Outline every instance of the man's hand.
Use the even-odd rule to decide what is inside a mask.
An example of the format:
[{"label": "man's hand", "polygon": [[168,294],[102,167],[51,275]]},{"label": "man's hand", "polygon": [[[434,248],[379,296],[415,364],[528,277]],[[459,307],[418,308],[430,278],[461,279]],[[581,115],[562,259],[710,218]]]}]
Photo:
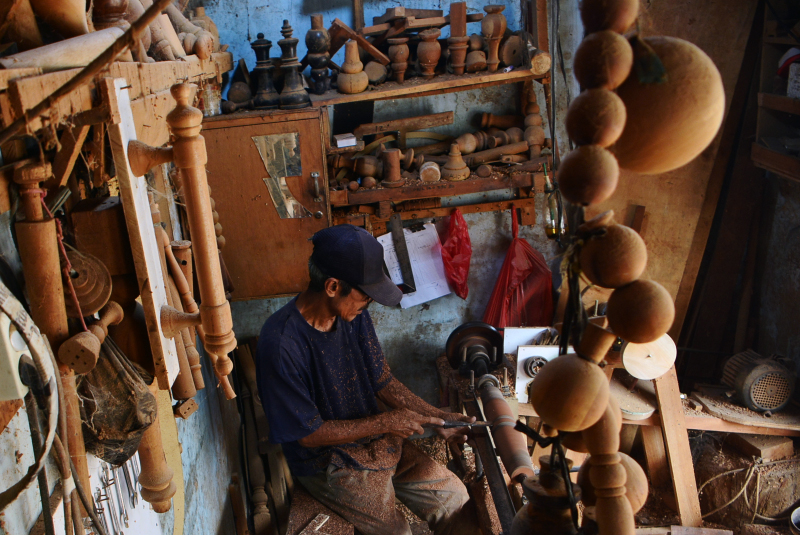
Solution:
[{"label": "man's hand", "polygon": [[423,416],[409,409],[401,408],[383,414],[385,427],[384,432],[390,434],[404,438],[408,437],[415,434],[424,434],[423,424],[439,425],[443,425],[444,421],[440,418]]},{"label": "man's hand", "polygon": [[[461,444],[466,442],[468,438],[467,434],[471,428],[467,427],[463,427],[461,428],[451,428],[447,429],[441,428],[437,428],[437,434],[448,442],[452,442],[456,444]],[[442,419],[450,421],[462,421],[466,423],[474,423],[477,418],[464,415],[460,413],[453,413],[443,412],[439,415]]]}]

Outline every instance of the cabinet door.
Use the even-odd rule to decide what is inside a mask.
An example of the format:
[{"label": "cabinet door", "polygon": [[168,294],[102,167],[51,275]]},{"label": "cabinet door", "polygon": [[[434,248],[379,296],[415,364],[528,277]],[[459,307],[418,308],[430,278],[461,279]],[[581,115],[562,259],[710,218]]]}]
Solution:
[{"label": "cabinet door", "polygon": [[315,232],[329,225],[326,170],[322,140],[322,117],[318,109],[296,112],[262,112],[205,120],[203,132],[208,152],[208,179],[226,242],[222,254],[235,288],[232,298],[238,300],[296,293],[306,288],[308,280],[307,262],[313,248],[309,239]]}]

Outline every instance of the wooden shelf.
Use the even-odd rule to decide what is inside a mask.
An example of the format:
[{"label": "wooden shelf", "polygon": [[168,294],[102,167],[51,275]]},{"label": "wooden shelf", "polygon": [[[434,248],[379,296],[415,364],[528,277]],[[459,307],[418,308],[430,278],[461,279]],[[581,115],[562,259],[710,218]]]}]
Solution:
[{"label": "wooden shelf", "polygon": [[526,173],[522,172],[508,175],[496,173],[486,178],[481,178],[474,174],[466,180],[457,182],[443,181],[427,184],[409,185],[397,188],[386,188],[364,189],[353,192],[342,190],[331,192],[330,201],[332,207],[357,205],[374,203],[385,201],[399,202],[409,200],[459,195],[509,188],[534,188],[534,193],[542,193],[544,189],[544,173]]},{"label": "wooden shelf", "polygon": [[763,38],[763,42],[767,44],[782,45],[796,46],[800,45],[800,42],[790,37],[765,37]]},{"label": "wooden shelf", "polygon": [[786,96],[768,93],[759,93],[758,98],[758,104],[760,107],[796,115],[800,115],[800,99],[793,98]]},{"label": "wooden shelf", "polygon": [[755,165],[768,171],[773,172],[787,178],[800,181],[800,159],[768,148],[758,143],[753,143],[751,151],[751,157]]},{"label": "wooden shelf", "polygon": [[457,92],[504,84],[546,78],[547,74],[535,75],[529,70],[519,69],[507,73],[499,72],[489,74],[485,72],[461,75],[446,74],[437,76],[430,80],[419,77],[408,79],[402,84],[394,82],[387,82],[374,89],[355,94],[343,94],[333,90],[328,91],[322,95],[310,95],[312,105],[316,107],[362,101],[372,101],[416,97]]}]

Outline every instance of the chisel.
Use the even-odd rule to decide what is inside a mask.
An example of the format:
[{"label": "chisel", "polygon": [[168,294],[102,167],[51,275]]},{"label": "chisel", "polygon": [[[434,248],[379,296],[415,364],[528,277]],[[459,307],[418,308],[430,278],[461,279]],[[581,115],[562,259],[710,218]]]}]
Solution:
[{"label": "chisel", "polygon": [[442,428],[447,429],[451,428],[474,427],[488,427],[492,425],[490,422],[485,422],[483,421],[479,422],[469,423],[461,421],[445,421],[443,425],[433,424],[423,424],[422,427],[425,428]]}]

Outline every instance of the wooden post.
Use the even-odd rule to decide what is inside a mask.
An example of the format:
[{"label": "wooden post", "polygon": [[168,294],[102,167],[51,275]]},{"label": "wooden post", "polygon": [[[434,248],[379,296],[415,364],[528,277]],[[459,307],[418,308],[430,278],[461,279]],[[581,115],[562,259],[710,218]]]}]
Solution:
[{"label": "wooden post", "polygon": [[[55,220],[44,217],[40,183],[52,176],[50,164],[30,162],[22,165],[15,170],[14,179],[20,186],[20,193],[26,220],[17,223],[15,227],[19,244],[19,252],[25,277],[31,316],[42,333],[47,337],[53,351],[57,356],[59,347],[69,336],[61,272],[56,224]],[[89,478],[74,371],[66,365],[59,363],[59,371],[64,392],[65,409],[67,416],[67,437],[64,437],[79,478],[85,489],[89,489]]]},{"label": "wooden post", "polygon": [[673,365],[667,373],[654,380],[655,389],[661,422],[678,509],[683,526],[697,527],[702,526],[701,513],[691,453],[675,367]]}]

